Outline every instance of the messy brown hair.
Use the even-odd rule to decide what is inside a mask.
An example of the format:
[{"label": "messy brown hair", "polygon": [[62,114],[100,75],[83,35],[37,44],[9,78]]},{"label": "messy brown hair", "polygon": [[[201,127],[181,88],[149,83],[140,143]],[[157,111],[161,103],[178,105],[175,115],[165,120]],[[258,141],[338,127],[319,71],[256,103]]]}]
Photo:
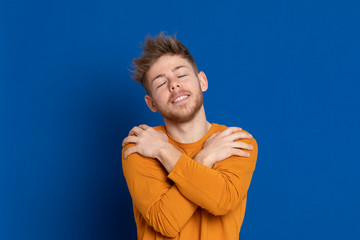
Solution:
[{"label": "messy brown hair", "polygon": [[192,66],[195,73],[198,74],[198,69],[194,60],[188,49],[186,48],[184,44],[177,40],[176,35],[172,36],[167,35],[163,32],[154,37],[147,35],[144,42],[141,46],[143,51],[141,57],[133,59],[133,65],[132,63],[133,70],[129,70],[133,73],[132,77],[136,82],[140,82],[148,94],[151,94],[146,78],[146,74],[152,65],[156,60],[162,56],[167,54],[174,55],[178,55],[188,60]]}]

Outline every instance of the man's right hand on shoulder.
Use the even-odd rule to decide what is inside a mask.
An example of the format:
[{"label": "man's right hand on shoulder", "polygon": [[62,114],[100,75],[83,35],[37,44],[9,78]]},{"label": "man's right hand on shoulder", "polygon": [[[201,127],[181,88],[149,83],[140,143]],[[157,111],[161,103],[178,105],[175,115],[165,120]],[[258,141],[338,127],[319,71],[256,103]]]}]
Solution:
[{"label": "man's right hand on shoulder", "polygon": [[194,160],[202,164],[211,168],[214,164],[232,156],[249,157],[249,153],[243,150],[252,150],[253,146],[249,144],[245,143],[241,141],[235,141],[241,139],[248,139],[252,138],[252,135],[246,132],[242,131],[242,129],[237,127],[230,127],[226,129],[226,130],[212,134],[206,141],[203,148],[196,156]]}]

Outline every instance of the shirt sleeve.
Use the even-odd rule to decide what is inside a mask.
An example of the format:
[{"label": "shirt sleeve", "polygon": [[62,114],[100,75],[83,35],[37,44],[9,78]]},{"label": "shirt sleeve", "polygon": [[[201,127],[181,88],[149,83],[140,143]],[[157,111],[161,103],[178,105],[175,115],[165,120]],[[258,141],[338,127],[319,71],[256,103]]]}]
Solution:
[{"label": "shirt sleeve", "polygon": [[183,154],[173,169],[167,177],[174,181],[179,190],[184,196],[197,205],[205,209],[214,215],[224,215],[236,207],[246,197],[256,163],[258,150],[256,141],[253,137],[252,139],[245,139],[240,141],[253,145],[253,151],[246,151],[250,153],[249,158],[233,156],[215,164],[212,169],[201,164],[195,161],[185,154]]},{"label": "shirt sleeve", "polygon": [[[190,201],[182,195],[178,188],[167,176],[168,174],[161,164],[155,159],[143,157],[139,154],[136,153],[129,155],[127,159],[122,159],[123,172],[135,207],[138,209],[148,225],[152,226],[155,231],[159,232],[164,236],[171,237],[175,237],[192,216],[198,207],[198,206]],[[123,149],[122,155],[126,149],[135,145],[133,144],[128,144]]]}]

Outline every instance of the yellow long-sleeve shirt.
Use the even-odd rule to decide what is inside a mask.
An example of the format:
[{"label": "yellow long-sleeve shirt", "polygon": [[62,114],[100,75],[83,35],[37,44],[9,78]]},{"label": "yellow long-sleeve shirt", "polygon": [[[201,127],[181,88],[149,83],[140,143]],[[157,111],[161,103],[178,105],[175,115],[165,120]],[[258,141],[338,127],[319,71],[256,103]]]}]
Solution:
[{"label": "yellow long-sleeve shirt", "polygon": [[[138,239],[147,240],[171,239],[186,240],[226,240],[239,239],[239,233],[244,217],[247,193],[255,166],[258,152],[257,145],[255,138],[240,140],[253,145],[254,149],[250,153],[250,158],[233,156],[215,164],[212,169],[192,160],[202,148],[205,142],[213,133],[227,129],[224,125],[213,124],[205,136],[195,143],[181,143],[176,141],[168,135],[170,142],[184,153],[178,161],[172,171],[168,174],[164,167],[155,159],[144,157],[136,153],[129,155],[127,159],[122,159],[123,171],[133,202],[134,215],[137,228]],[[153,128],[166,133],[164,125]],[[123,148],[123,152],[130,147],[135,144],[128,144]]]}]

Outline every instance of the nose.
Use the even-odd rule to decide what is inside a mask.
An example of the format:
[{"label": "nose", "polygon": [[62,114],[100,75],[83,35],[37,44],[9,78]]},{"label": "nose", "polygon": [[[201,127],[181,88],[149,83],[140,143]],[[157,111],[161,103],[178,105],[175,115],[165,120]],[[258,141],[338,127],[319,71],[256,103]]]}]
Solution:
[{"label": "nose", "polygon": [[180,88],[181,86],[181,85],[178,79],[174,76],[174,78],[173,76],[170,80],[169,78],[170,84],[169,83],[170,90],[172,93],[176,88]]}]

